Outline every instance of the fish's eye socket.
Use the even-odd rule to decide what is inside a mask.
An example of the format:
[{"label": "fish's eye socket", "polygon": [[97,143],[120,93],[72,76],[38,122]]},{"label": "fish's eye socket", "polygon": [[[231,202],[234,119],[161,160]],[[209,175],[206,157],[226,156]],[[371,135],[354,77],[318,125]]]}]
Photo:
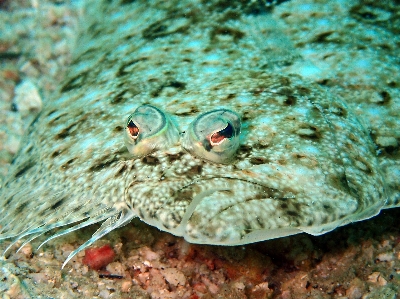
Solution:
[{"label": "fish's eye socket", "polygon": [[178,142],[179,138],[179,132],[177,128],[171,120],[169,116],[161,110],[151,105],[141,105],[128,118],[125,126],[124,137],[125,144],[131,154],[135,157],[142,157],[150,154],[158,150],[166,149]]},{"label": "fish's eye socket", "polygon": [[182,140],[182,146],[193,155],[212,162],[226,164],[232,161],[239,146],[239,142],[241,123],[239,115],[232,111],[227,109],[217,109],[202,114],[195,119],[190,125]]}]

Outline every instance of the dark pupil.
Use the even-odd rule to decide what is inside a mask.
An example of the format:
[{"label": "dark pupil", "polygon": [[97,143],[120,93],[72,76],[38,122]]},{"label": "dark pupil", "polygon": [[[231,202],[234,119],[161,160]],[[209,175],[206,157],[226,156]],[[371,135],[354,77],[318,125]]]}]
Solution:
[{"label": "dark pupil", "polygon": [[231,138],[233,135],[233,129],[232,125],[228,123],[227,127],[220,131],[215,133],[211,136],[211,140],[213,143],[217,143],[221,141],[226,138]]},{"label": "dark pupil", "polygon": [[127,127],[128,127],[130,135],[133,137],[137,137],[139,133],[139,128],[134,124],[132,120],[130,120]]}]

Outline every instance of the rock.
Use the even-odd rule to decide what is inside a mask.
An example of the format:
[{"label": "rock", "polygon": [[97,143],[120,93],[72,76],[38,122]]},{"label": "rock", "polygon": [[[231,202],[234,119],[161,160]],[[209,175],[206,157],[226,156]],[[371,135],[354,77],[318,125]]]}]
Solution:
[{"label": "rock", "polygon": [[186,279],[185,276],[182,272],[177,269],[173,268],[167,268],[163,270],[160,271],[168,283],[175,286],[182,285],[183,287],[186,283]]}]

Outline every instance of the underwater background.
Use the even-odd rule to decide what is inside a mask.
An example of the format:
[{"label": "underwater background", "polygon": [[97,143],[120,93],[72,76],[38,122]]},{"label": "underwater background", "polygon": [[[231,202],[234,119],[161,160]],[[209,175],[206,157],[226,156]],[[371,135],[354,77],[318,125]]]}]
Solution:
[{"label": "underwater background", "polygon": [[[189,244],[182,239],[160,231],[136,219],[129,224],[110,233],[95,243],[96,248],[109,244],[115,254],[113,261],[96,270],[90,268],[83,250],[61,270],[61,266],[70,253],[87,240],[98,229],[96,225],[74,232],[51,241],[36,251],[41,239],[30,242],[16,253],[19,243],[6,253],[6,259],[1,261],[0,292],[4,298],[349,298],[398,298],[400,286],[400,209],[383,210],[378,216],[366,221],[354,223],[317,237],[304,234],[240,246],[227,247]],[[400,100],[399,96],[400,48],[400,10],[398,1],[287,1],[272,3],[261,1],[210,1],[207,7],[231,18],[241,14],[258,16],[268,14],[274,22],[267,26],[278,26],[283,35],[272,35],[269,41],[259,40],[255,31],[255,46],[266,45],[265,68],[276,73],[297,74],[345,99],[368,129],[377,147],[377,153],[385,173],[388,186],[393,191],[393,202],[397,202],[400,188],[399,144],[400,140]],[[91,5],[83,1],[0,1],[0,185],[2,185],[25,132],[46,103],[52,100],[59,89],[65,86],[63,79],[73,61],[73,53],[79,33],[86,24],[86,17]],[[215,32],[216,42],[227,42],[240,38],[240,31]],[[147,39],[162,37],[163,28],[150,28]],[[118,1],[126,10],[137,1]],[[10,240],[1,240],[0,247],[2,251],[10,244]],[[7,210],[1,210],[1,218],[7,218]],[[155,0],[151,6],[164,5]],[[232,69],[238,67],[233,60]],[[185,26],[179,23],[173,26]]]}]

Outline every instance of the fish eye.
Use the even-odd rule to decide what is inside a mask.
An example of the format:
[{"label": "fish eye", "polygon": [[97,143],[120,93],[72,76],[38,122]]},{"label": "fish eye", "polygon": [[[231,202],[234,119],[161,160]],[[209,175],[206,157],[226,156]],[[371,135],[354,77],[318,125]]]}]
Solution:
[{"label": "fish eye", "polygon": [[235,153],[239,146],[239,139],[241,124],[239,115],[232,111],[227,109],[216,109],[202,114],[195,119],[190,125],[182,140],[182,145],[187,151],[196,156],[209,161],[224,164],[231,162],[234,158]]},{"label": "fish eye", "polygon": [[178,142],[179,138],[179,132],[177,128],[166,113],[156,107],[149,105],[141,105],[128,118],[126,122],[124,134],[125,145],[127,146],[129,152],[135,157],[142,157],[150,154],[158,150],[166,149]]}]

